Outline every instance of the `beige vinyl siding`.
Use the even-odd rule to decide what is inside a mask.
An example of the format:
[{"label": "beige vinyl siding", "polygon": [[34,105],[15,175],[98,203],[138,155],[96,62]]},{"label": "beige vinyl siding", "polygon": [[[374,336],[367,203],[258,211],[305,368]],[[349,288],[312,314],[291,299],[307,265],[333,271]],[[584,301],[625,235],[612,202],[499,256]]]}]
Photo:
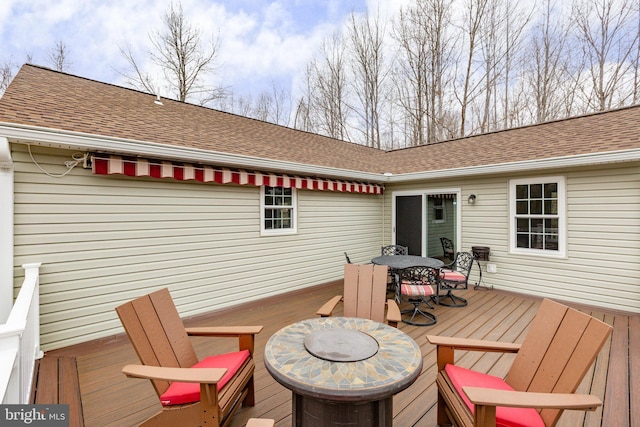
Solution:
[{"label": "beige vinyl siding", "polygon": [[[461,230],[462,250],[470,250],[472,246],[489,246],[491,250],[489,262],[497,266],[497,274],[486,273],[486,263],[482,262],[484,283],[499,289],[591,305],[640,313],[640,168],[637,163],[628,163],[576,169],[568,171],[549,171],[541,173],[523,173],[516,176],[497,176],[468,178],[463,181],[434,181],[388,186],[386,191],[389,219],[392,191],[458,187],[462,189],[462,217]],[[509,253],[509,178],[533,178],[561,175],[566,177],[567,207],[567,258],[554,258]],[[472,193],[477,195],[476,204],[469,205],[465,198]],[[478,280],[478,270],[474,267],[471,278],[472,284]],[[391,239],[390,230],[385,237]]]},{"label": "beige vinyl siding", "polygon": [[[260,237],[260,191],[258,187],[208,184],[167,180],[113,176],[96,176],[79,166],[64,178],[53,178],[42,173],[30,159],[25,146],[14,143],[12,153],[15,164],[15,288],[20,287],[23,262],[41,262],[41,337],[43,350],[52,349],[122,332],[113,307],[159,287],[169,287],[182,316],[188,316],[340,279],[344,260],[343,251],[350,251],[356,259],[371,257],[371,248],[379,246],[382,239],[381,196],[305,191],[298,191],[298,234]],[[33,147],[36,160],[47,171],[61,173],[74,152]],[[316,311],[310,306],[310,317]]]},{"label": "beige vinyl siding", "polygon": [[[614,166],[585,169],[565,173],[567,189],[567,257],[559,259],[528,255],[512,254],[508,253],[508,237],[501,243],[496,238],[491,251],[491,263],[496,263],[498,274],[485,274],[486,281],[491,282],[498,288],[592,305],[635,312],[640,312],[640,185],[637,165],[614,165]],[[465,218],[472,223],[465,228],[481,227],[483,222],[491,219],[486,209],[478,216]],[[465,239],[472,241],[478,238],[477,234],[465,235]],[[535,178],[546,174],[526,175]],[[509,188],[505,187],[505,204]],[[495,231],[486,230],[489,235],[494,235]],[[504,227],[508,231],[508,221]],[[499,227],[499,221],[493,225]],[[487,228],[494,228],[490,223]]]}]

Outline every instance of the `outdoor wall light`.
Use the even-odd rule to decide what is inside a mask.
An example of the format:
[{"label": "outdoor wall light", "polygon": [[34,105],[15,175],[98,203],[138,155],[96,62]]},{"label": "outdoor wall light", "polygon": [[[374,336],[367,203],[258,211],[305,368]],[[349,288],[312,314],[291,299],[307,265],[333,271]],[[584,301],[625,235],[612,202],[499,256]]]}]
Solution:
[{"label": "outdoor wall light", "polygon": [[474,194],[470,194],[467,200],[469,204],[474,204],[476,200],[476,195]]}]

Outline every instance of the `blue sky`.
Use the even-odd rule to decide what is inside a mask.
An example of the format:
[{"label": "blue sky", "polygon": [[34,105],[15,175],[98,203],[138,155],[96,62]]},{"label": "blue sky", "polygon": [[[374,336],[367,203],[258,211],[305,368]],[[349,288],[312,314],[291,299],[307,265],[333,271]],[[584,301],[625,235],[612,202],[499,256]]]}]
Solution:
[{"label": "blue sky", "polygon": [[[201,29],[205,41],[214,34],[218,36],[220,47],[215,81],[216,85],[232,87],[235,93],[252,93],[255,97],[260,90],[270,90],[272,82],[288,85],[295,91],[295,81],[302,76],[305,67],[323,39],[344,24],[351,12],[362,13],[369,8],[376,9],[387,4],[386,0],[282,0],[278,1],[226,0],[181,0],[185,15],[191,24]],[[18,65],[25,62],[27,55],[31,55],[33,63],[49,66],[48,55],[57,42],[61,41],[67,46],[71,65],[67,72],[96,80],[122,85],[122,79],[118,72],[127,66],[118,47],[129,43],[138,59],[142,61],[149,46],[148,34],[162,27],[162,17],[171,4],[170,0],[56,0],[1,0],[0,9],[0,63],[11,62]]]}]

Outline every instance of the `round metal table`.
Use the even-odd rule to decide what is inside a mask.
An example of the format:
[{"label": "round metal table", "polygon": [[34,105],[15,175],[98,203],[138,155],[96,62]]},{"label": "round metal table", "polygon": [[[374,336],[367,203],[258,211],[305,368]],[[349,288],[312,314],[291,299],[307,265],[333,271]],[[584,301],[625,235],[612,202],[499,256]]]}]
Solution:
[{"label": "round metal table", "polygon": [[389,256],[379,256],[372,259],[371,262],[378,265],[386,265],[391,269],[396,270],[400,270],[412,267],[424,266],[438,269],[444,267],[444,262],[440,260],[433,258],[411,255],[391,255]]},{"label": "round metal table", "polygon": [[[393,327],[366,319],[341,317],[328,317],[304,320],[288,326],[275,333],[267,342],[264,355],[265,367],[275,380],[292,391],[292,417],[294,426],[314,427],[335,425],[370,426],[392,426],[392,411],[393,395],[409,387],[418,377],[422,368],[422,356],[419,346],[410,336]],[[363,352],[359,339],[349,339],[355,331],[373,341],[373,351]],[[354,356],[353,361],[338,361],[346,356]],[[326,347],[326,351],[319,351],[318,345]]]}]

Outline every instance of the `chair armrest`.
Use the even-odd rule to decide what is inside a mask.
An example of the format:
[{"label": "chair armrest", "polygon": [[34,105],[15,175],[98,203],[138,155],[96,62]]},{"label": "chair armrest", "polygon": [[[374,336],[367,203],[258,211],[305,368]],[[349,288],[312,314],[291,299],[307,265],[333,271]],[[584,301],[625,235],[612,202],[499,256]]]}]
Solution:
[{"label": "chair armrest", "polygon": [[239,350],[248,350],[252,356],[254,355],[255,335],[261,332],[264,326],[259,325],[255,326],[231,326],[209,327],[198,327],[184,328],[188,335],[192,336],[215,337],[237,337],[239,342]]},{"label": "chair armrest", "polygon": [[504,352],[509,352],[513,353],[519,351],[521,344],[515,343],[500,342],[484,340],[471,339],[451,337],[431,335],[427,335],[426,338],[430,343],[439,346],[450,347],[457,349],[471,351]]},{"label": "chair armrest", "polygon": [[438,371],[442,371],[446,365],[454,363],[454,350],[480,351],[489,352],[499,352],[514,353],[518,352],[521,346],[520,344],[482,340],[430,335],[425,336],[429,342],[436,345],[436,352]]},{"label": "chair armrest", "polygon": [[193,336],[225,337],[238,337],[244,335],[254,335],[259,333],[263,330],[263,325],[258,325],[254,326],[231,326],[209,327],[196,327],[184,328],[188,335]]},{"label": "chair armrest", "polygon": [[334,297],[323,305],[320,309],[317,310],[316,314],[322,317],[327,317],[331,316],[333,311],[338,303],[342,300],[342,295],[339,295]]},{"label": "chair armrest", "polygon": [[476,405],[489,406],[522,407],[541,409],[564,409],[587,410],[593,410],[602,405],[601,399],[593,395],[577,394],[525,392],[489,389],[478,387],[469,387],[467,386],[462,389],[471,402]]},{"label": "chair armrest", "polygon": [[220,381],[227,371],[227,368],[183,368],[163,367],[143,365],[127,365],[121,370],[127,377],[169,381],[174,381],[195,383],[208,384],[214,384]]},{"label": "chair armrest", "polygon": [[394,299],[387,299],[387,321],[390,326],[397,327],[397,325],[401,320],[401,315],[400,310],[398,305]]},{"label": "chair armrest", "polygon": [[247,422],[246,426],[244,427],[272,427],[275,425],[275,421],[272,419],[266,419],[250,418]]}]

